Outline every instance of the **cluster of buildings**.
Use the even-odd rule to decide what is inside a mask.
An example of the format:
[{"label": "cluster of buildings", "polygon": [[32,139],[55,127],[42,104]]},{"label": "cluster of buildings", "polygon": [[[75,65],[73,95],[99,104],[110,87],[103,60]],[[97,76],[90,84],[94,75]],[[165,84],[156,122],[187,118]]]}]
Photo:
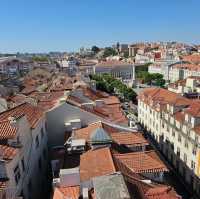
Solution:
[{"label": "cluster of buildings", "polygon": [[106,199],[115,198],[136,198],[140,199],[144,198],[148,199],[152,198],[170,198],[177,199],[181,198],[172,187],[163,184],[165,172],[170,172],[153,149],[150,147],[149,142],[145,139],[141,133],[132,131],[131,129],[120,126],[107,121],[96,121],[84,127],[80,126],[74,124],[73,130],[70,135],[70,137],[65,140],[63,147],[54,147],[52,154],[53,181],[54,192],[53,199],[70,198],[76,199],[81,198],[102,198]]},{"label": "cluster of buildings", "polygon": [[[181,95],[171,91],[165,89],[157,88],[148,88],[139,94],[138,101],[138,119],[141,124],[146,128],[148,134],[156,143],[159,150],[162,151],[165,156],[174,168],[175,171],[177,171],[188,186],[188,188],[192,190],[194,194],[199,195],[200,193],[200,148],[199,119],[200,117],[199,112],[200,108],[200,104],[199,100],[194,100],[186,98]],[[193,81],[193,79],[187,81],[187,85]]]},{"label": "cluster of buildings", "polygon": [[167,60],[157,61],[153,63],[149,66],[148,71],[150,73],[157,73],[162,74],[165,80],[172,83],[177,81],[180,80],[186,79],[187,77],[194,76],[200,76],[200,70],[199,72],[200,62],[200,55],[198,54],[191,54],[193,55],[180,56],[181,60],[180,61],[174,60]]},{"label": "cluster of buildings", "polygon": [[196,195],[200,195],[200,140],[199,136],[200,104],[198,100],[200,80],[198,73],[200,61],[198,54],[182,56],[180,62],[176,53],[188,54],[186,46],[175,43],[151,43],[130,45],[122,44],[116,47],[120,54],[127,53],[134,59],[122,60],[114,57],[106,60],[80,60],[69,56],[56,57],[57,64],[51,65],[45,62],[37,62],[34,66],[30,63],[10,58],[6,60],[0,60],[0,74],[12,77],[6,83],[20,72],[25,71],[23,78],[15,78],[20,81],[19,85],[14,83],[16,89],[11,93],[7,93],[0,87],[1,96],[0,101],[0,199],[15,199],[20,198],[24,199],[47,198],[59,199],[70,198],[77,199],[81,198],[86,199],[92,198],[105,199],[115,198],[160,199],[181,199],[174,188],[166,182],[166,177],[171,171],[143,133],[136,127],[126,115],[121,103],[118,98],[101,91],[96,90],[96,82],[89,79],[88,74],[102,74],[107,73],[132,87],[135,80],[135,65],[153,62],[149,67],[149,72],[163,74],[164,78],[172,83],[168,85],[168,89],[154,88],[145,89],[138,95],[138,120],[146,129],[146,135],[156,143],[156,147],[161,151],[188,186]]}]

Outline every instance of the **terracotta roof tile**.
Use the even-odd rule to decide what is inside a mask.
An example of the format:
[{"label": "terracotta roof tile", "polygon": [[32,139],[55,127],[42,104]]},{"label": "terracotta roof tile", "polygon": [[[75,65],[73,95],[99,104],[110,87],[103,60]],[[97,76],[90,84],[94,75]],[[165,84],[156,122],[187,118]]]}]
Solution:
[{"label": "terracotta roof tile", "polygon": [[43,114],[39,108],[31,105],[32,104],[26,103],[24,103],[20,105],[8,110],[4,112],[0,113],[0,121],[6,120],[10,117],[14,117],[17,118],[23,115],[27,115],[26,116],[30,124],[31,128],[35,128],[36,125],[39,120],[43,115]]},{"label": "terracotta roof tile", "polygon": [[80,162],[80,175],[81,181],[86,181],[91,179],[91,178],[104,175],[114,173],[116,170],[113,162],[111,153],[109,148],[100,148],[102,149],[91,150],[81,155]]},{"label": "terracotta roof tile", "polygon": [[14,137],[16,135],[17,129],[16,127],[12,127],[9,120],[2,120],[4,121],[0,121],[0,139],[10,139]]},{"label": "terracotta roof tile", "polygon": [[159,88],[146,88],[148,89],[144,89],[139,95],[139,98],[156,110],[158,110],[158,106],[159,104],[159,109],[163,109],[166,108],[167,103],[168,104],[176,106],[189,106],[191,102],[192,101],[175,93],[165,89]]},{"label": "terracotta roof tile", "polygon": [[62,199],[66,198],[69,199],[67,198],[72,199],[78,199],[80,195],[80,186],[71,186],[69,187],[56,187],[54,191],[54,194],[53,199]]},{"label": "terracotta roof tile", "polygon": [[149,145],[148,141],[145,139],[141,133],[121,132],[117,133],[112,133],[111,136],[114,142],[115,142],[120,145],[129,145],[140,146]]},{"label": "terracotta roof tile", "polygon": [[114,156],[126,165],[133,171],[137,173],[144,173],[161,172],[168,171],[167,167],[164,164],[159,158],[155,152],[153,151],[147,151],[143,152],[137,152],[122,154],[114,154]]},{"label": "terracotta roof tile", "polygon": [[4,160],[12,160],[14,158],[18,151],[18,149],[4,145],[0,145],[0,152],[3,157]]}]

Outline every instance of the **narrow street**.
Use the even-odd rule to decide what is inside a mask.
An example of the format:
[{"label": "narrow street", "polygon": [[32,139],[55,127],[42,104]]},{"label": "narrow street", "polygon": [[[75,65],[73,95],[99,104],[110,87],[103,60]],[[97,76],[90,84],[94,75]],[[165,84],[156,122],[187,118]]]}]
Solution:
[{"label": "narrow street", "polygon": [[160,152],[156,143],[147,133],[144,129],[143,131],[145,135],[149,141],[151,145],[157,153],[162,161],[165,163],[168,168],[170,172],[165,174],[164,182],[167,184],[168,184],[173,187],[180,196],[182,196],[183,199],[192,199],[192,195],[186,186],[181,179],[181,178],[170,164],[163,154]]}]

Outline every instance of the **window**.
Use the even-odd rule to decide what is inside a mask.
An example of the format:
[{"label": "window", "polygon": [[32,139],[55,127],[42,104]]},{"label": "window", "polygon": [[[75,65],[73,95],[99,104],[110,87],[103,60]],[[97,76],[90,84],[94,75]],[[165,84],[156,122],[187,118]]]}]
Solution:
[{"label": "window", "polygon": [[175,132],[176,131],[172,130],[172,136],[175,137]]},{"label": "window", "polygon": [[185,142],[185,148],[188,148],[188,143],[186,139]]},{"label": "window", "polygon": [[193,161],[191,161],[191,169],[195,170],[195,162]]},{"label": "window", "polygon": [[46,158],[46,149],[43,149],[43,156],[45,160]]},{"label": "window", "polygon": [[14,170],[14,172],[16,184],[18,184],[19,181],[21,176],[20,171],[20,169],[18,165],[17,165]]},{"label": "window", "polygon": [[37,134],[36,138],[35,143],[36,141],[36,148],[40,147],[39,146],[39,138]]},{"label": "window", "polygon": [[184,162],[187,163],[187,156],[184,152]]},{"label": "window", "polygon": [[193,155],[196,155],[197,149],[197,148],[198,147],[194,146],[192,151]]},{"label": "window", "polygon": [[177,156],[180,157],[180,149],[181,148],[177,147]]},{"label": "window", "polygon": [[181,142],[181,135],[179,133],[178,138],[178,142]]},{"label": "window", "polygon": [[25,170],[25,166],[24,159],[23,157],[21,161],[22,169],[24,172]]},{"label": "window", "polygon": [[43,139],[44,135],[44,130],[42,126],[41,132],[41,136]]},{"label": "window", "polygon": [[29,180],[28,187],[29,194],[32,190],[32,184],[31,180]]},{"label": "window", "polygon": [[39,169],[43,168],[42,167],[42,162],[40,157],[38,163]]}]

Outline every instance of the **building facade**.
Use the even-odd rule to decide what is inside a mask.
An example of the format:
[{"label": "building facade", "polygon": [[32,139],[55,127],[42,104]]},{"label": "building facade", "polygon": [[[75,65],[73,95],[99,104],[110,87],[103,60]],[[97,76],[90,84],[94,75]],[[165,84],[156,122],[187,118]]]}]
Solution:
[{"label": "building facade", "polygon": [[5,179],[1,183],[4,181],[5,185],[1,192],[0,196],[3,198],[14,198],[19,197],[31,199],[32,198],[43,198],[47,192],[46,188],[48,176],[47,170],[48,164],[47,134],[45,126],[45,117],[37,108],[25,103],[14,108],[4,112],[0,114],[1,129],[0,136],[1,161],[0,165],[1,169],[1,179]]},{"label": "building facade", "polygon": [[149,135],[157,142],[158,146],[163,153],[182,177],[186,183],[197,195],[200,194],[200,136],[199,132],[200,122],[200,101],[194,102],[177,94],[171,92],[163,89],[153,88],[144,90],[139,96],[138,107],[138,118],[141,124],[146,128]]}]

